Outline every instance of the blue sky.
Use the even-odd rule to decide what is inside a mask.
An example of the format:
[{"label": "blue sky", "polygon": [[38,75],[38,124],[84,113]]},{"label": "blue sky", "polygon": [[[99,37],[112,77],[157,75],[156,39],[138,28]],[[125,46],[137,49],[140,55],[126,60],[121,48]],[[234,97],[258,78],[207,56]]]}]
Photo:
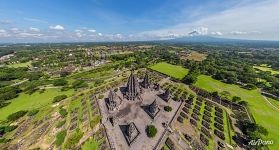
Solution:
[{"label": "blue sky", "polygon": [[0,42],[29,42],[86,41],[113,41],[165,39],[186,36],[205,35],[229,38],[272,40],[279,40],[279,17],[278,12],[279,4],[278,0],[178,0],[143,0],[139,1],[127,0],[28,0],[0,0]]}]

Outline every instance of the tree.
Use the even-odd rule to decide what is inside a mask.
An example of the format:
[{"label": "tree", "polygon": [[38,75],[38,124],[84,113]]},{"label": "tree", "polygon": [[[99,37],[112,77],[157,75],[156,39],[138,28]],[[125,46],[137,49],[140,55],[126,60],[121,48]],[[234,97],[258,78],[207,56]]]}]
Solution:
[{"label": "tree", "polygon": [[215,91],[210,94],[214,97],[218,97],[219,96],[217,91]]},{"label": "tree", "polygon": [[61,131],[56,134],[56,138],[55,142],[56,146],[61,146],[62,145],[67,134],[67,131],[65,130],[63,130]]},{"label": "tree", "polygon": [[84,81],[81,80],[77,80],[73,82],[72,85],[74,89],[82,88],[87,87],[88,87],[88,84]]},{"label": "tree", "polygon": [[241,101],[241,97],[235,96],[233,96],[232,101],[235,102],[240,102]]},{"label": "tree", "polygon": [[172,107],[168,106],[166,106],[165,105],[164,110],[168,112],[172,111]]},{"label": "tree", "polygon": [[67,98],[67,95],[63,94],[65,95],[59,95],[53,98],[52,104],[53,103],[59,102]]},{"label": "tree", "polygon": [[53,81],[53,85],[56,86],[64,86],[68,84],[68,81],[64,79],[57,79]]},{"label": "tree", "polygon": [[226,91],[223,91],[219,94],[223,97],[229,99],[230,95],[231,95],[230,92]]},{"label": "tree", "polygon": [[66,117],[68,113],[66,109],[62,108],[60,108],[59,113],[62,117],[63,118],[65,118]]},{"label": "tree", "polygon": [[183,82],[187,84],[191,84],[190,85],[195,83],[197,80],[197,76],[199,75],[195,74],[192,74],[190,73],[184,77]]},{"label": "tree", "polygon": [[247,106],[249,104],[245,101],[241,101],[237,103],[241,105],[243,106]]},{"label": "tree", "polygon": [[252,140],[263,139],[263,137],[268,135],[268,131],[263,127],[262,126],[255,123],[251,122],[247,120],[241,120],[239,121],[238,122],[238,123],[242,132],[247,136],[248,136],[248,138]]},{"label": "tree", "polygon": [[40,111],[38,109],[34,109],[30,111],[26,114],[29,116],[33,116],[35,115]]},{"label": "tree", "polygon": [[146,128],[146,130],[147,136],[152,138],[156,136],[155,135],[157,134],[157,128],[153,125],[148,125]]},{"label": "tree", "polygon": [[16,112],[9,115],[7,118],[9,121],[14,121],[24,116],[28,111],[24,111],[22,110],[17,112]]}]

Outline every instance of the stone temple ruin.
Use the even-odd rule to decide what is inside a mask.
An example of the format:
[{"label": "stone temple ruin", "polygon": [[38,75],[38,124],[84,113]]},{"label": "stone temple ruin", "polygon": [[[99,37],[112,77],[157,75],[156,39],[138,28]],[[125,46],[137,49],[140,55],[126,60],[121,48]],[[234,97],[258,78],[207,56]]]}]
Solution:
[{"label": "stone temple ruin", "polygon": [[167,102],[169,101],[171,97],[170,91],[171,90],[167,89],[166,90],[161,96],[161,98]]},{"label": "stone temple ruin", "polygon": [[126,139],[128,144],[131,145],[133,143],[140,133],[139,131],[133,122],[129,123],[127,126],[126,124],[126,129],[123,133]]},{"label": "stone temple ruin", "polygon": [[127,85],[126,89],[125,96],[128,100],[133,100],[133,101],[137,99],[138,98],[139,98],[141,91],[138,81],[136,77],[133,73],[133,71],[128,79]]},{"label": "stone temple ruin", "polygon": [[114,91],[110,90],[108,97],[106,100],[107,107],[109,111],[113,111],[117,109],[120,105],[122,103],[120,99],[116,94]]},{"label": "stone temple ruin", "polygon": [[157,101],[156,103],[156,98],[149,106],[146,112],[147,112],[149,116],[153,119],[155,118],[158,113],[159,113],[160,109],[158,106]]},{"label": "stone temple ruin", "polygon": [[147,88],[151,87],[150,86],[149,80],[148,73],[146,73],[144,78],[142,82],[141,83],[142,87],[147,89]]}]

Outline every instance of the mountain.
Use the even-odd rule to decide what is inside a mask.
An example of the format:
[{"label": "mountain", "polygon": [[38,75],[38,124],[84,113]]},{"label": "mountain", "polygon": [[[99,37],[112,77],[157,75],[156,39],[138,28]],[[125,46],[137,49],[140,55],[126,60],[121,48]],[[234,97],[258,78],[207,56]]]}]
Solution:
[{"label": "mountain", "polygon": [[163,41],[167,43],[182,44],[191,44],[189,43],[196,44],[207,44],[226,45],[231,45],[248,46],[252,46],[275,47],[279,47],[279,41],[274,41],[256,40],[252,40],[234,39],[220,38],[216,37],[206,36],[185,36],[187,37],[183,37],[167,40]]}]

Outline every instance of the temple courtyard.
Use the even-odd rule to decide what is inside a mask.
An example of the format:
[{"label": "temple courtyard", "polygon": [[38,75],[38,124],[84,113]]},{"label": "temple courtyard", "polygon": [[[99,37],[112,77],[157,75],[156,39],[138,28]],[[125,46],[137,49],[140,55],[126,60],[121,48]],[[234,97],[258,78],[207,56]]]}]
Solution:
[{"label": "temple courtyard", "polygon": [[[106,129],[108,135],[108,139],[110,143],[112,149],[128,149],[137,150],[156,149],[157,144],[161,142],[163,136],[169,128],[168,127],[169,123],[173,120],[175,114],[181,103],[171,100],[169,93],[153,85],[149,84],[147,75],[142,81],[138,79],[132,75],[129,78],[127,85],[120,86],[117,91],[113,89],[103,94],[105,95],[104,100],[99,100],[99,106],[101,111],[102,117],[102,122]],[[146,130],[147,125],[153,125],[157,128],[157,132],[156,136],[152,138],[148,137],[145,130]],[[164,106],[168,106],[172,107],[172,111],[168,112],[164,110]],[[138,80],[141,81],[138,84]],[[143,84],[145,81],[147,83]]]}]

